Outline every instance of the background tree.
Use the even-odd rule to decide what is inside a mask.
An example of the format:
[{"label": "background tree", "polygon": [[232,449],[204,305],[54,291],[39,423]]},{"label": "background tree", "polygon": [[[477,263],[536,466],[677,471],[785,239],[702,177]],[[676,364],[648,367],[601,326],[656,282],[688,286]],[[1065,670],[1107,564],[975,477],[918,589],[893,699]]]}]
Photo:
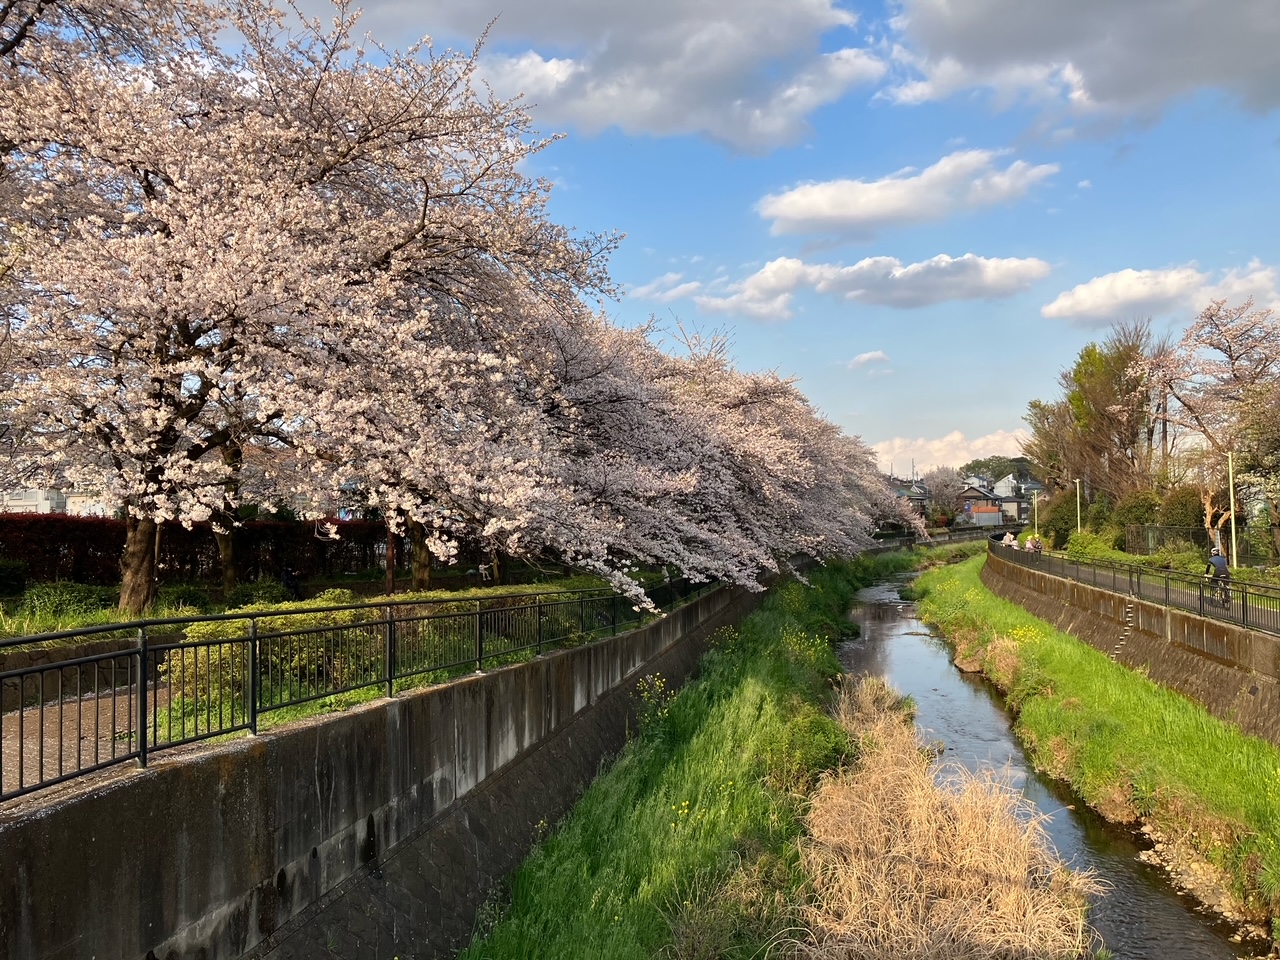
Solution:
[{"label": "background tree", "polygon": [[1023,448],[1025,455],[1043,468],[1045,483],[1053,489],[1073,488],[1076,477],[1082,479],[1087,497],[1103,493],[1114,503],[1133,490],[1152,486],[1158,436],[1145,360],[1157,349],[1146,322],[1116,324],[1102,344],[1090,343],[1081,350],[1074,364],[1060,375],[1061,398],[1050,401],[1031,401],[1026,418],[1032,435]]},{"label": "background tree", "polygon": [[960,495],[965,489],[965,474],[951,467],[939,466],[925,473],[920,479],[929,489],[928,516],[931,521],[948,522],[955,517],[960,507]]},{"label": "background tree", "polygon": [[1011,457],[994,455],[989,457],[971,460],[957,469],[962,477],[983,476],[997,481],[1012,474],[1019,482],[1035,479],[1040,480],[1039,468],[1026,456]]}]

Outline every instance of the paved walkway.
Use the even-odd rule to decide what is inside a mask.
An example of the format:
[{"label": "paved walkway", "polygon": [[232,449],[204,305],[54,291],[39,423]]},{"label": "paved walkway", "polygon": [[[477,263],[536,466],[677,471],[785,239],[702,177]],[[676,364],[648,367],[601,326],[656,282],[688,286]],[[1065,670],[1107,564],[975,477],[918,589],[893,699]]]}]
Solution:
[{"label": "paved walkway", "polygon": [[[0,792],[5,795],[128,755],[137,748],[137,705],[136,688],[123,686],[80,697],[66,697],[22,710],[13,710],[0,716]],[[166,709],[169,701],[168,690],[162,686],[148,691],[148,711]]]}]

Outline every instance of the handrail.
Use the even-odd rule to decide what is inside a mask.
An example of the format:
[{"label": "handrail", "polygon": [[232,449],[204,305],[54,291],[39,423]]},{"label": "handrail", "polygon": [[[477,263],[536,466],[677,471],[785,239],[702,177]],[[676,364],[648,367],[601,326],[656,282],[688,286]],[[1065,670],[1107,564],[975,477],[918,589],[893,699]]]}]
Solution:
[{"label": "handrail", "polygon": [[1188,612],[1210,619],[1235,624],[1257,632],[1280,635],[1280,587],[1234,580],[1223,582],[1192,574],[1106,560],[1079,560],[1028,551],[989,540],[988,551],[999,555],[1001,559],[1018,565]]},{"label": "handrail", "polygon": [[[387,600],[373,604],[337,605],[196,617],[146,620],[19,638],[7,647],[126,630],[134,633],[130,646],[40,663],[44,651],[37,648],[10,653],[10,668],[0,670],[0,802],[132,759],[143,767],[154,752],[240,731],[257,732],[263,714],[354,691],[380,688],[387,697],[415,682],[439,682],[470,672],[535,656],[546,650],[611,635],[639,624],[647,612],[633,600],[602,587],[439,600]],[[647,584],[648,595],[656,608],[669,610],[715,586],[678,579]],[[245,635],[190,637],[159,632],[176,625],[247,620]],[[349,622],[290,624],[288,618],[356,610],[374,615]],[[280,620],[282,629],[260,630],[263,621]]]},{"label": "handrail", "polygon": [[[185,617],[143,619],[100,624],[49,632],[0,639],[0,649],[109,633],[131,632],[140,629],[167,626],[189,626],[198,623],[258,619],[357,610],[371,610],[389,607],[396,607],[483,602],[526,598],[544,594],[568,595],[610,593],[608,586],[560,590],[549,584],[547,590],[531,590],[517,593],[447,598],[389,600],[354,604],[319,606],[218,614],[202,614]],[[642,586],[651,587],[656,584],[652,582]]]}]

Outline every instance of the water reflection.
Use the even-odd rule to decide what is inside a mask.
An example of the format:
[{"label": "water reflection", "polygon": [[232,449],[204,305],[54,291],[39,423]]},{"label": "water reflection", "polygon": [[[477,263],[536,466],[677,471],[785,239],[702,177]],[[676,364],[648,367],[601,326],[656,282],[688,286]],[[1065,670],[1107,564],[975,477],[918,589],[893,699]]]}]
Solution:
[{"label": "water reflection", "polygon": [[945,748],[944,758],[974,769],[991,766],[1006,772],[1007,780],[1048,816],[1046,829],[1063,858],[1074,866],[1093,870],[1110,888],[1091,912],[1091,921],[1112,953],[1126,960],[1206,960],[1265,955],[1267,945],[1246,946],[1229,941],[1233,931],[1177,895],[1159,870],[1135,859],[1140,848],[1130,834],[1106,824],[1059,785],[1034,773],[1014,735],[995,691],[984,679],[963,674],[952,665],[948,648],[915,617],[914,605],[898,600],[898,583],[880,584],[862,591],[851,615],[861,626],[860,638],[843,644],[838,652],[847,671],[882,676],[898,690],[915,698],[918,724],[926,741],[941,741]]}]

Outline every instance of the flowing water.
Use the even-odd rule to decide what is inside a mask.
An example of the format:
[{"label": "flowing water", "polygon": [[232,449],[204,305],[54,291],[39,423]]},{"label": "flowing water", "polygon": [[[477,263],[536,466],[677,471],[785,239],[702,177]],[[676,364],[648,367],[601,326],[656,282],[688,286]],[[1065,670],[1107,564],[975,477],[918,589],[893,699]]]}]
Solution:
[{"label": "flowing water", "polygon": [[1062,858],[1074,867],[1092,870],[1108,887],[1091,911],[1090,919],[1113,954],[1126,960],[1208,960],[1265,955],[1268,944],[1232,942],[1233,928],[1201,910],[1173,889],[1162,871],[1137,859],[1142,847],[1129,832],[1105,823],[1059,783],[1042,778],[1033,769],[1014,735],[996,690],[982,678],[963,674],[952,664],[948,647],[916,617],[914,605],[898,600],[899,581],[880,584],[861,591],[851,616],[861,626],[860,638],[842,644],[838,653],[847,672],[882,676],[901,693],[912,695],[917,706],[916,721],[926,741],[940,741],[944,747],[943,759],[974,769],[991,766],[1006,772],[1006,779],[1048,817],[1045,828]]}]

